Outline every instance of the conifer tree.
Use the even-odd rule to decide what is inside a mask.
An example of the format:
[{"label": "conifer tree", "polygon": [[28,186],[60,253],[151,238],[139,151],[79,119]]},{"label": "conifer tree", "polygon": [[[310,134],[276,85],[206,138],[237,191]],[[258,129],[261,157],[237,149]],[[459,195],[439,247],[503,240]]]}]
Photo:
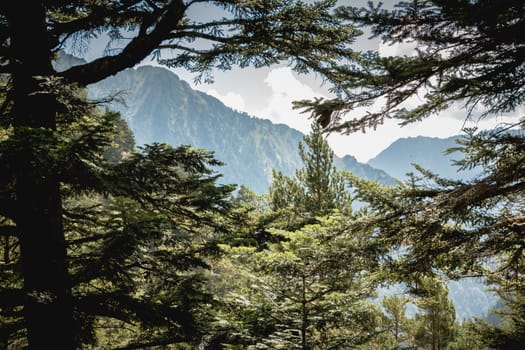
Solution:
[{"label": "conifer tree", "polygon": [[[293,178],[288,177],[279,172],[274,171],[269,191],[271,208],[275,211],[285,209],[286,218],[293,227],[293,217],[302,222],[314,222],[316,216],[326,215],[335,209],[348,214],[351,212],[351,197],[346,187],[346,180],[344,175],[334,167],[333,162],[334,154],[324,137],[321,129],[317,124],[313,123],[309,134],[305,135],[299,146],[299,152],[304,166],[297,170]],[[293,216],[288,215],[293,212]]]},{"label": "conifer tree", "polygon": [[[398,1],[392,9],[383,9],[381,2],[369,2],[367,9],[348,6],[339,8],[338,14],[343,18],[370,30],[373,38],[380,38],[387,45],[409,42],[416,47],[415,55],[400,57],[384,57],[373,51],[362,54],[359,64],[336,68],[334,74],[338,75],[344,92],[339,98],[323,101],[301,101],[298,106],[309,107],[316,118],[330,130],[353,132],[378,127],[387,119],[398,119],[401,125],[419,121],[447,109],[455,104],[465,106],[465,117],[500,115],[517,110],[525,102],[523,62],[523,51],[525,47],[523,36],[525,6],[521,0],[453,0],[449,1],[433,0]],[[376,101],[381,102],[379,110],[365,109],[363,113],[352,119],[345,117],[345,112],[370,105]],[[422,103],[405,103],[416,100]]]},{"label": "conifer tree", "polygon": [[[353,132],[378,127],[387,119],[398,119],[401,125],[416,122],[460,104],[464,106],[465,118],[499,116],[519,111],[525,100],[523,57],[525,42],[521,33],[525,24],[525,4],[521,1],[462,1],[413,0],[397,3],[392,10],[371,4],[368,8],[345,7],[340,9],[341,16],[371,30],[374,37],[380,37],[387,44],[410,42],[418,48],[413,56],[383,57],[377,52],[364,53],[362,64],[336,70],[346,90],[340,98],[324,101],[301,101],[297,106],[307,107],[328,131]],[[523,289],[518,286],[523,284],[523,165],[523,117],[519,117],[491,133],[465,130],[463,139],[453,151],[462,151],[465,158],[457,163],[459,169],[477,169],[481,172],[475,179],[457,180],[445,179],[418,166],[412,181],[395,188],[382,188],[373,184],[356,181],[360,199],[370,202],[375,217],[369,221],[385,244],[391,244],[405,252],[392,263],[405,277],[414,279],[416,274],[432,272],[439,268],[453,278],[464,276],[484,276],[497,283],[499,292],[513,300],[523,300]],[[518,322],[498,334],[499,344],[517,344],[523,336]],[[370,105],[379,101],[380,109],[369,109],[354,119],[346,118],[345,112]],[[509,301],[512,311],[508,320],[519,320],[520,306]]]},{"label": "conifer tree", "polygon": [[393,336],[396,346],[399,346],[405,337],[406,329],[407,318],[406,313],[406,304],[408,303],[409,299],[405,297],[400,297],[395,295],[384,297],[381,303],[385,310],[386,318],[386,323],[389,333]]},{"label": "conifer tree", "polygon": [[334,216],[323,220],[318,224],[305,226],[295,231],[270,230],[283,239],[275,243],[269,243],[267,249],[259,251],[251,247],[231,248],[229,255],[241,272],[238,279],[246,281],[244,287],[232,291],[227,296],[229,306],[233,312],[225,316],[225,320],[232,328],[231,333],[244,335],[235,340],[239,343],[265,349],[281,348],[292,349],[345,349],[365,344],[376,336],[376,320],[379,314],[378,308],[366,299],[374,295],[376,282],[373,276],[378,266],[377,253],[371,246],[369,233],[351,231],[348,217]]},{"label": "conifer tree", "polygon": [[[207,306],[214,302],[205,290],[201,272],[218,252],[212,237],[223,230],[220,217],[228,207],[227,198],[233,187],[215,185],[216,176],[208,167],[221,164],[208,152],[186,146],[175,148],[156,143],[141,150],[134,149],[132,135],[118,115],[91,110],[89,116],[68,114],[57,126],[61,136],[54,145],[54,167],[61,169],[61,192],[64,230],[74,323],[70,325],[76,346],[86,348],[119,348],[134,349],[175,344],[198,344],[210,316]],[[0,272],[3,277],[0,286],[2,301],[0,308],[0,343],[7,348],[22,348],[31,344],[24,308],[23,275],[19,236],[10,233],[1,249],[3,259]],[[2,141],[2,168],[7,171],[11,163],[8,157],[18,145],[9,130],[1,129],[6,136]],[[10,186],[3,186],[3,199],[14,195]],[[47,294],[32,295],[39,302],[49,302]],[[16,231],[10,220],[2,217],[4,226]],[[90,111],[88,104],[82,112]]]},{"label": "conifer tree", "polygon": [[[5,99],[1,110],[2,126],[11,131],[8,147],[2,147],[2,192],[10,192],[0,200],[0,215],[5,218],[4,225],[19,241],[23,282],[22,291],[23,318],[31,349],[75,349],[76,336],[73,292],[63,217],[64,199],[61,194],[62,185],[72,174],[56,166],[55,157],[61,155],[64,133],[58,126],[62,117],[66,127],[74,100],[66,100],[62,88],[84,87],[136,65],[151,54],[161,63],[171,67],[183,67],[198,73],[197,79],[211,80],[210,72],[213,67],[226,70],[234,65],[262,67],[288,59],[297,72],[317,71],[330,79],[330,67],[351,56],[348,44],[358,32],[353,26],[344,26],[330,13],[336,1],[325,0],[307,4],[300,1],[194,1],[178,0],[166,1],[35,1],[27,2],[3,1],[0,5],[0,71],[7,80]],[[106,35],[111,40],[105,55],[58,73],[53,68],[52,63],[56,53],[70,43],[81,51],[89,49],[93,40]],[[198,6],[209,6],[217,11],[215,17],[206,22],[191,16],[199,12]],[[53,314],[54,322],[49,322],[48,316]],[[67,168],[69,163],[60,161]]]},{"label": "conifer tree", "polygon": [[420,312],[415,317],[417,328],[415,338],[416,345],[425,349],[434,350],[443,350],[448,348],[448,344],[453,340],[455,333],[455,308],[452,302],[448,298],[448,289],[444,282],[437,279],[425,278],[420,281],[420,297],[416,302]]},{"label": "conifer tree", "polygon": [[222,317],[223,323],[229,327],[227,333],[236,335],[226,341],[233,348],[253,347],[265,349],[345,349],[364,345],[376,336],[376,320],[379,314],[378,308],[366,300],[373,295],[378,282],[376,275],[380,265],[379,256],[383,253],[382,248],[376,245],[370,231],[354,229],[353,224],[356,218],[351,209],[350,195],[346,190],[343,174],[337,171],[332,163],[333,153],[322,135],[319,127],[314,125],[310,134],[306,135],[299,149],[304,165],[292,179],[279,173],[273,180],[269,198],[271,212],[278,210],[280,215],[272,221],[267,221],[265,230],[270,235],[267,244],[261,248],[244,246],[228,247],[230,261],[234,264],[236,273],[232,281],[233,286],[225,296],[227,310]]}]

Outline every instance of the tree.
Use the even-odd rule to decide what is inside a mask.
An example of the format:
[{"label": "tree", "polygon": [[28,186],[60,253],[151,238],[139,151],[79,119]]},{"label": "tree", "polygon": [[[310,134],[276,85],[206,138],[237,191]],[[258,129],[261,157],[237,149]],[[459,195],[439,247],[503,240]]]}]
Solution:
[{"label": "tree", "polygon": [[261,251],[246,247],[231,248],[230,254],[247,283],[243,289],[233,290],[229,296],[230,308],[235,311],[226,318],[236,334],[244,334],[242,341],[258,348],[271,349],[344,349],[365,344],[376,335],[376,319],[379,310],[366,299],[373,295],[377,283],[372,276],[377,267],[376,252],[370,248],[370,236],[366,233],[354,232],[348,228],[348,220],[340,216],[323,219],[320,224],[306,226],[296,231],[272,231],[283,238],[280,242],[268,244],[268,248]]},{"label": "tree", "polygon": [[405,337],[407,318],[406,315],[406,305],[409,301],[409,299],[405,297],[400,297],[395,295],[383,297],[382,304],[385,310],[386,318],[385,323],[386,327],[394,339],[396,347],[397,345],[398,347]]},{"label": "tree", "polygon": [[[338,75],[344,92],[340,98],[324,101],[302,101],[296,106],[309,108],[317,119],[331,130],[352,132],[381,125],[385,119],[399,119],[402,125],[420,120],[448,108],[454,103],[464,103],[466,110],[466,118],[473,115],[480,106],[481,116],[498,115],[518,109],[525,101],[523,63],[523,53],[525,42],[521,33],[525,25],[524,17],[525,9],[523,2],[518,0],[477,0],[473,1],[463,0],[444,1],[438,0],[413,0],[400,2],[391,10],[383,9],[380,2],[376,7],[371,1],[368,8],[340,7],[338,15],[358,25],[371,28],[372,37],[380,37],[387,44],[410,42],[417,45],[417,54],[413,57],[382,57],[376,51],[362,54],[361,64],[335,68],[334,75]],[[362,106],[367,106],[382,99],[381,108],[378,112],[367,111],[353,120],[345,120],[344,113]],[[416,99],[423,102],[410,106],[405,102]]]},{"label": "tree", "polygon": [[431,350],[442,350],[447,349],[450,341],[453,340],[455,333],[455,308],[452,302],[448,298],[448,289],[443,282],[436,279],[425,278],[421,279],[420,288],[421,297],[415,302],[421,312],[416,315],[417,330],[415,336],[415,341],[418,346]]},{"label": "tree", "polygon": [[[2,110],[2,123],[7,129],[12,128],[11,140],[17,144],[16,155],[9,154],[11,161],[2,174],[2,184],[13,187],[12,195],[1,198],[0,212],[15,229],[10,231],[19,239],[24,292],[23,305],[25,326],[28,331],[29,346],[33,349],[74,348],[73,300],[64,229],[61,184],[67,174],[53,165],[54,146],[61,133],[57,126],[58,121],[70,113],[60,92],[63,87],[76,85],[83,87],[137,64],[152,53],[162,63],[172,67],[183,67],[201,74],[198,78],[211,79],[209,73],[212,68],[228,69],[233,65],[258,67],[290,59],[297,71],[316,70],[329,78],[329,67],[336,64],[339,58],[352,56],[347,44],[358,33],[353,26],[341,26],[339,21],[329,13],[335,1],[323,1],[307,4],[298,1],[250,2],[229,0],[205,2],[221,13],[207,23],[191,18],[189,12],[204,1],[107,1],[59,1],[3,2],[0,6],[0,70],[9,81]],[[113,42],[130,38],[124,46],[108,55],[58,73],[52,67],[53,56],[71,40],[80,48],[89,48],[92,39],[106,33]],[[166,50],[173,54],[167,57],[161,56]],[[54,322],[49,322],[48,315],[54,315]]]},{"label": "tree", "polygon": [[345,187],[345,175],[332,166],[333,154],[322,134],[319,127],[314,125],[310,134],[306,135],[298,148],[305,166],[297,171],[293,179],[278,173],[273,179],[269,195],[269,218],[276,210],[280,215],[267,222],[265,230],[269,235],[266,245],[228,247],[229,257],[237,273],[230,283],[232,287],[225,295],[228,311],[223,314],[223,322],[230,327],[228,334],[236,334],[226,342],[233,346],[281,349],[344,349],[366,344],[376,336],[376,319],[379,313],[377,307],[366,300],[372,296],[378,283],[377,274],[380,264],[378,257],[383,253],[381,247],[375,244],[371,231],[354,229],[353,224],[357,216],[352,213],[350,196]]},{"label": "tree", "polygon": [[[523,37],[525,6],[522,1],[423,1],[415,0],[399,3],[391,10],[371,5],[367,8],[340,8],[339,15],[362,26],[371,28],[373,36],[380,37],[388,44],[412,42],[418,46],[414,57],[381,57],[377,52],[363,54],[361,64],[336,70],[346,90],[340,98],[326,101],[301,101],[297,105],[313,112],[313,116],[330,131],[352,132],[378,127],[386,119],[398,119],[402,125],[420,120],[447,109],[454,104],[465,104],[465,118],[497,116],[520,110],[525,100],[523,54],[525,43]],[[394,188],[382,188],[359,181],[359,198],[370,203],[375,214],[369,224],[376,227],[379,237],[404,253],[391,262],[406,277],[413,280],[416,274],[446,270],[449,277],[484,276],[497,283],[499,292],[516,300],[522,300],[523,268],[523,148],[524,140],[522,130],[524,122],[522,118],[491,132],[466,131],[463,139],[455,150],[463,152],[465,158],[457,164],[460,169],[477,168],[481,174],[472,180],[456,181],[442,178],[419,167],[411,181]],[[345,120],[344,112],[380,101],[380,111],[368,111],[353,120]],[[509,344],[516,344],[523,338],[518,321],[513,327],[513,336],[506,329],[500,334],[508,337]],[[521,313],[519,305],[511,302],[513,316]]]},{"label": "tree", "polygon": [[[233,187],[214,185],[217,177],[209,168],[221,164],[208,152],[184,146],[175,149],[166,145],[158,144],[148,146],[140,151],[133,148],[132,136],[117,114],[92,112],[89,118],[80,113],[78,121],[70,115],[67,120],[60,119],[57,128],[61,135],[53,145],[53,165],[67,175],[61,183],[61,192],[64,230],[73,314],[72,326],[75,346],[86,348],[90,346],[133,349],[180,343],[198,344],[211,315],[207,309],[214,302],[205,289],[201,271],[208,266],[209,260],[219,252],[212,238],[224,230],[221,217],[228,208],[227,198]],[[19,239],[16,234],[6,235],[6,244],[0,248],[4,259],[0,265],[2,301],[0,307],[0,343],[8,348],[18,349],[31,344],[24,312],[24,273],[20,271],[21,259]],[[0,143],[4,170],[8,171],[19,142],[7,131],[8,136]],[[12,196],[12,189],[7,184],[2,191],[3,199]],[[4,229],[15,229],[9,219],[3,218]],[[49,295],[33,295],[41,302],[48,302]]]},{"label": "tree", "polygon": [[452,278],[475,276],[484,276],[490,286],[498,292],[509,308],[502,316],[507,320],[501,327],[481,326],[476,330],[488,340],[484,343],[493,348],[510,348],[523,341],[523,302],[524,298],[523,281],[523,237],[521,229],[523,225],[523,179],[524,141],[522,133],[503,130],[468,135],[459,143],[466,157],[459,163],[463,167],[475,167],[481,171],[476,179],[469,181],[444,179],[417,166],[421,174],[419,178],[413,175],[412,181],[395,187],[385,187],[365,181],[354,179],[357,199],[370,203],[370,219],[365,225],[376,229],[380,240],[401,252],[391,262],[391,267],[404,281],[415,282],[420,274],[433,274],[438,268]]},{"label": "tree", "polygon": [[454,350],[468,349],[477,350],[482,350],[486,349],[486,344],[484,345],[481,337],[477,329],[477,320],[471,321],[465,321],[458,325],[458,330],[454,340],[449,343],[449,349]]},{"label": "tree", "polygon": [[297,224],[296,220],[307,222],[314,220],[316,216],[326,215],[335,209],[349,214],[351,210],[351,197],[346,187],[346,177],[332,165],[334,155],[323,135],[320,126],[312,124],[310,133],[304,136],[303,141],[299,145],[299,153],[303,163],[303,168],[297,170],[293,178],[288,177],[279,172],[274,171],[272,181],[269,192],[271,209],[275,211],[284,210],[286,214],[286,218],[292,226]]}]

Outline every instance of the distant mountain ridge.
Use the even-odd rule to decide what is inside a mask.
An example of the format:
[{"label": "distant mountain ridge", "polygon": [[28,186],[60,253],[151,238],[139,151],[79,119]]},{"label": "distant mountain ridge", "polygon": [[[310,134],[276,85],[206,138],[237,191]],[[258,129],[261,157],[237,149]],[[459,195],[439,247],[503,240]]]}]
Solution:
[{"label": "distant mountain ridge", "polygon": [[[302,165],[298,152],[298,145],[304,134],[283,124],[274,124],[268,120],[250,116],[227,107],[217,99],[202,92],[194,90],[187,83],[165,68],[149,66],[142,66],[134,69],[128,69],[103,81],[88,87],[90,98],[100,98],[119,91],[124,92],[125,105],[113,103],[110,108],[120,112],[134,133],[138,145],[156,142],[165,142],[174,146],[185,144],[214,151],[217,159],[223,161],[226,165],[218,170],[224,175],[222,182],[246,185],[258,193],[267,192],[271,179],[272,168],[281,171],[287,175],[292,175],[296,169]],[[385,183],[393,183],[393,179],[385,172],[359,162],[352,156],[334,159],[334,162],[339,169],[349,170],[364,178]]]},{"label": "distant mountain ridge", "polygon": [[450,154],[444,153],[448,149],[453,148],[459,145],[455,142],[462,137],[458,135],[445,138],[441,138],[421,136],[404,138],[398,139],[372,159],[366,163],[375,168],[383,170],[393,177],[400,180],[407,180],[406,174],[410,172],[417,173],[416,169],[411,164],[417,164],[443,177],[453,179],[469,179],[477,174],[477,170],[467,170],[459,171],[458,167],[454,166],[454,161],[460,160],[463,156],[458,152],[454,152]]}]

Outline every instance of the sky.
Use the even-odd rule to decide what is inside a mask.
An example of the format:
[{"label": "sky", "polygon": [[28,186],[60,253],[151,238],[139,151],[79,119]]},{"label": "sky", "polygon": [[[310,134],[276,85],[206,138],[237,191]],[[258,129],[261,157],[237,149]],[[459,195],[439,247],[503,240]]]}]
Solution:
[{"label": "sky", "polygon": [[[226,72],[218,71],[214,72],[214,83],[194,84],[196,74],[180,69],[172,69],[180,78],[188,82],[193,88],[214,96],[233,109],[247,113],[252,116],[271,120],[272,122],[285,124],[304,133],[309,133],[311,121],[306,114],[292,108],[292,101],[320,97],[330,97],[329,87],[323,84],[322,80],[314,74],[300,75],[292,71],[290,67],[284,64],[265,68],[234,68]],[[347,135],[333,134],[326,137],[335,154],[341,157],[348,154],[354,156],[359,161],[364,163],[377,155],[397,139],[407,137],[426,136],[443,138],[460,134],[463,127],[475,127],[485,129],[497,127],[500,123],[515,119],[520,111],[522,116],[525,110],[518,111],[512,115],[499,117],[481,121],[465,121],[465,110],[458,104],[455,107],[422,121],[402,127],[394,120],[387,121],[375,130],[368,130],[364,133],[358,133]],[[415,46],[411,44],[386,45],[378,39],[371,39],[365,34],[359,38],[354,45],[354,50],[377,50],[383,55],[415,55]],[[198,15],[203,17],[214,15],[201,8]],[[351,3],[358,6],[366,1],[360,0]],[[385,0],[386,6],[392,5],[393,0]],[[156,64],[146,60],[142,64]],[[85,58],[89,59],[90,52]],[[377,105],[368,108],[374,109]],[[417,104],[417,100],[411,102]]]}]

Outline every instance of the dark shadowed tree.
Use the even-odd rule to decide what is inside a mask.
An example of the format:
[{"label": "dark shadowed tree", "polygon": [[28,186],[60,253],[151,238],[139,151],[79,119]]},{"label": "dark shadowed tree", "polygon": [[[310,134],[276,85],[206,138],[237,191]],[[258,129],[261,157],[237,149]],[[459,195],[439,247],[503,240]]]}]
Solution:
[{"label": "dark shadowed tree", "polygon": [[[175,149],[161,143],[134,150],[133,137],[122,119],[115,113],[92,110],[90,116],[69,114],[67,119],[58,118],[57,131],[61,134],[55,138],[48,165],[60,170],[62,211],[73,319],[71,326],[76,346],[100,348],[145,348],[178,343],[197,344],[211,315],[208,306],[214,304],[211,297],[205,290],[201,273],[218,251],[213,239],[223,232],[223,217],[229,205],[227,199],[233,187],[214,185],[217,177],[209,168],[220,165],[209,152],[184,146]],[[27,320],[26,297],[32,297],[42,304],[54,301],[46,294],[25,295],[20,240],[12,220],[2,216],[3,239],[1,263],[0,344],[13,350],[31,345]],[[1,129],[3,137],[0,144],[3,177],[2,199],[13,197],[14,191],[10,183],[15,179],[6,176],[20,146],[11,129]]]},{"label": "dark shadowed tree", "polygon": [[[10,233],[18,238],[20,246],[21,271],[23,278],[22,294],[23,318],[31,349],[70,349],[75,347],[75,336],[72,288],[73,283],[67,256],[67,244],[64,233],[62,183],[71,175],[58,167],[54,157],[60,156],[62,132],[57,125],[59,118],[69,118],[71,101],[66,101],[62,93],[69,85],[87,86],[135,65],[151,54],[162,63],[172,67],[185,67],[207,80],[211,68],[228,69],[233,65],[258,67],[288,60],[299,73],[314,69],[330,78],[330,68],[341,58],[352,54],[346,47],[357,33],[353,26],[343,26],[329,13],[336,1],[320,1],[308,4],[298,1],[254,1],[224,0],[214,1],[166,0],[67,1],[42,0],[27,2],[4,1],[0,5],[0,71],[9,83],[5,87],[5,101],[2,106],[2,124],[10,133],[10,151],[2,154],[2,183],[11,195],[2,197],[0,212]],[[51,64],[57,52],[69,41],[83,49],[89,49],[93,39],[106,34],[113,42],[119,41],[123,46],[89,62],[58,73]],[[189,13],[198,13],[200,6],[216,11],[214,17],[204,22],[192,17]],[[53,315],[53,322],[49,322],[49,315]]]}]

